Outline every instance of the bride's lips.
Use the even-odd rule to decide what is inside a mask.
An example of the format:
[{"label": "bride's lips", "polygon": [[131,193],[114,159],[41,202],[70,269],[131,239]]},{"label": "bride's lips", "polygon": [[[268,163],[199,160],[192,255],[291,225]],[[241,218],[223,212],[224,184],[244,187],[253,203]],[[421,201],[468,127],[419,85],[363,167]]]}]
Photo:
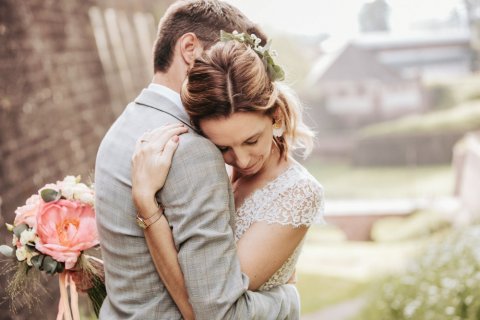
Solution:
[{"label": "bride's lips", "polygon": [[247,168],[242,169],[238,169],[242,174],[247,175],[254,173],[257,166],[260,162],[261,161],[257,161],[256,163]]}]

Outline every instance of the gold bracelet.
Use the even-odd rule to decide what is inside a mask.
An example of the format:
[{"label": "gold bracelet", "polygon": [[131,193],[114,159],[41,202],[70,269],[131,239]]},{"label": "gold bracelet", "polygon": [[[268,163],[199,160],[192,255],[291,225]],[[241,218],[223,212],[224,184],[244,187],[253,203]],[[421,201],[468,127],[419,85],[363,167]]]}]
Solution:
[{"label": "gold bracelet", "polygon": [[141,217],[137,210],[136,222],[139,227],[143,229],[146,229],[151,225],[159,220],[163,214],[163,207],[160,203],[158,209],[154,214],[153,214],[146,218]]}]

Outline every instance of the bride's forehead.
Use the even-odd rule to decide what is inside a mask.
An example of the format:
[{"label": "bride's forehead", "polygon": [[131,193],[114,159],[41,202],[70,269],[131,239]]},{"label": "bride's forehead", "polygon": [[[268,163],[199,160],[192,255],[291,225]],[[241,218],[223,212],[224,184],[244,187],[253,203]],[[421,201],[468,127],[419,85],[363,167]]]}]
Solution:
[{"label": "bride's forehead", "polygon": [[[209,138],[213,140],[234,141],[247,139],[265,128],[265,124],[268,123],[268,117],[251,112],[237,112],[228,117],[217,118],[213,119],[201,120],[200,125],[202,130],[207,136]],[[221,143],[214,141],[218,144]]]},{"label": "bride's forehead", "polygon": [[255,112],[237,112],[227,117],[220,117],[202,120],[200,123],[202,130],[205,129],[215,131],[238,129],[244,131],[254,127],[263,125],[268,120],[267,116],[259,114]]}]

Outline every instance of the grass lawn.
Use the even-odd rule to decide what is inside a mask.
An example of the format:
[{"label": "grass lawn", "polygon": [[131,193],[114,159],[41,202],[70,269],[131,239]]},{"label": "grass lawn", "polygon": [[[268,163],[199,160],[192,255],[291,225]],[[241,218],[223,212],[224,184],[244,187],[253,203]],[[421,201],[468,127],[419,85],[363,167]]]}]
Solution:
[{"label": "grass lawn", "polygon": [[306,314],[314,312],[326,307],[355,297],[366,290],[366,283],[358,282],[353,280],[306,273],[300,273],[298,277],[297,287],[299,291],[301,299],[301,310],[302,314]]},{"label": "grass lawn", "polygon": [[312,313],[369,292],[377,277],[389,274],[401,273],[410,259],[416,255],[426,245],[438,237],[439,235],[397,242],[387,242],[383,243],[346,241],[339,230],[331,226],[313,226],[309,231],[297,268],[298,278],[297,285],[301,298],[302,314]]},{"label": "grass lawn", "polygon": [[304,164],[308,169],[318,180],[325,188],[326,199],[331,198],[391,198],[414,197],[428,197],[447,196],[451,195],[453,191],[454,177],[452,167],[448,165],[425,166],[419,167],[354,167],[348,164],[342,163],[331,163],[317,159],[312,158]]}]

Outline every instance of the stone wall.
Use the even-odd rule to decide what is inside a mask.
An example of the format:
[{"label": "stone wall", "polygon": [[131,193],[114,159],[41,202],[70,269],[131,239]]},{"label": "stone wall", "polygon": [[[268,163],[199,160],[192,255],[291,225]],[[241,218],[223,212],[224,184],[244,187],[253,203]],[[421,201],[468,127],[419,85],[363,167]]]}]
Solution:
[{"label": "stone wall", "polygon": [[[0,243],[9,242],[10,238],[2,224],[13,221],[15,208],[23,203],[26,198],[46,183],[61,179],[68,174],[81,175],[85,178],[92,177],[96,152],[101,139],[115,118],[150,80],[152,75],[150,56],[158,19],[171,1],[165,0],[114,0],[109,1],[95,0],[76,1],[72,0],[31,0],[27,1],[1,0],[0,5],[0,220]],[[4,302],[6,281],[0,278],[0,319],[32,319],[25,310],[14,316],[5,311],[9,306]],[[53,319],[56,306],[56,290],[51,290],[53,297],[42,300],[48,307],[42,309],[45,313],[41,318]],[[48,286],[55,289],[56,279],[48,278]]]}]

